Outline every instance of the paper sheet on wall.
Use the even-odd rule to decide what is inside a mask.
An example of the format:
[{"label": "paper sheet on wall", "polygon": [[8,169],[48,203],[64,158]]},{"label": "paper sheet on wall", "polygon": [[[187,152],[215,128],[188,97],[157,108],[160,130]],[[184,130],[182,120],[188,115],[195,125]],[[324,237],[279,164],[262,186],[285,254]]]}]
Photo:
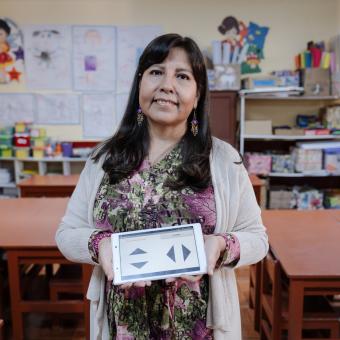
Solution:
[{"label": "paper sheet on wall", "polygon": [[75,26],[73,29],[73,73],[74,89],[82,91],[115,91],[116,71],[115,53],[116,45],[116,29],[112,26]]},{"label": "paper sheet on wall", "polygon": [[83,136],[89,138],[106,138],[113,135],[116,128],[115,109],[115,98],[114,94],[84,94],[82,99],[83,109]]},{"label": "paper sheet on wall", "polygon": [[129,93],[133,78],[138,62],[139,58],[147,44],[153,39],[162,33],[162,28],[159,26],[127,26],[125,27],[121,26],[117,28],[117,93]]},{"label": "paper sheet on wall", "polygon": [[71,52],[72,48],[71,41],[71,30],[70,26],[54,25],[29,25],[24,28],[25,58],[26,68],[27,84],[30,89],[71,89]]},{"label": "paper sheet on wall", "polygon": [[117,94],[116,97],[116,119],[117,127],[120,125],[122,118],[125,112],[128,100],[129,94]]},{"label": "paper sheet on wall", "polygon": [[13,125],[14,123],[19,121],[34,122],[34,118],[35,104],[34,96],[29,94],[0,94],[0,126],[6,126]]},{"label": "paper sheet on wall", "polygon": [[37,109],[35,123],[40,124],[51,125],[56,124],[60,125],[65,124],[79,124],[80,122],[79,100],[79,96],[75,94],[54,94],[42,95],[40,94],[36,96],[37,100]]}]

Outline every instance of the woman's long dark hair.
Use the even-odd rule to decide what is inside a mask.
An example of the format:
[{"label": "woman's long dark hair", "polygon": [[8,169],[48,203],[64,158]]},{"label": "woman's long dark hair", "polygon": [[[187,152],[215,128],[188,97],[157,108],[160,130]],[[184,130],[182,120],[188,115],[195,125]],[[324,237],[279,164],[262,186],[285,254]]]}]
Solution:
[{"label": "woman's long dark hair", "polygon": [[191,64],[199,95],[196,113],[199,128],[196,137],[191,133],[190,124],[193,118],[193,112],[191,112],[187,122],[187,129],[181,143],[182,162],[178,170],[178,175],[175,183],[167,183],[172,189],[181,189],[188,186],[197,191],[207,188],[210,182],[210,173],[209,156],[212,144],[208,113],[208,102],[207,75],[203,57],[197,44],[190,38],[181,36],[177,34],[166,34],[153,39],[145,49],[139,60],[139,64],[135,74],[126,109],[119,128],[113,137],[99,145],[92,154],[92,158],[96,163],[102,155],[106,154],[106,158],[103,164],[103,169],[109,176],[111,185],[117,183],[128,176],[139,167],[141,163],[148,153],[150,140],[147,121],[145,118],[141,126],[137,125],[136,113],[139,106],[139,86],[142,75],[151,65],[162,63],[167,57],[172,48],[181,48],[186,51]]}]

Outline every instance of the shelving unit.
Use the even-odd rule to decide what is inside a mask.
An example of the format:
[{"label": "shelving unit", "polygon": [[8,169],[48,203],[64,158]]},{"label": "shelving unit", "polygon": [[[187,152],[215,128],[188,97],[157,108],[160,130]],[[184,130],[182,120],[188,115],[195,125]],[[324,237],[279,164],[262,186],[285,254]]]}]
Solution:
[{"label": "shelving unit", "polygon": [[56,174],[67,175],[80,173],[87,159],[83,157],[81,158],[70,158],[66,157],[54,158],[34,158],[30,157],[22,159],[20,159],[13,157],[0,158],[0,168],[8,168],[11,174],[13,182],[4,184],[0,184],[0,195],[2,194],[4,188],[16,188],[19,181],[27,177],[26,175],[23,175],[23,171],[27,170],[31,170],[35,171],[38,175]]},{"label": "shelving unit", "polygon": [[298,140],[325,140],[340,139],[340,136],[328,135],[303,135],[299,136],[267,135],[253,135],[245,133],[246,107],[246,101],[274,101],[277,106],[279,101],[289,103],[296,101],[300,102],[306,102],[323,103],[335,101],[339,100],[339,98],[335,96],[311,97],[313,96],[288,96],[288,94],[282,95],[282,93],[276,93],[271,95],[267,94],[259,93],[253,94],[248,90],[239,92],[240,100],[240,153],[244,155],[245,147],[244,149],[245,140],[249,139],[266,140],[289,140],[293,141]]},{"label": "shelving unit", "polygon": [[[339,97],[331,96],[316,97],[304,96],[288,95],[288,93],[252,93],[248,90],[239,92],[240,102],[240,115],[239,148],[241,154],[243,155],[247,152],[262,152],[279,149],[284,150],[288,153],[289,146],[293,146],[300,141],[340,141],[340,135],[285,135],[263,134],[247,134],[245,130],[245,123],[246,119],[255,120],[270,120],[274,121],[274,125],[293,125],[297,114],[309,114],[313,111],[330,104],[340,104]],[[316,184],[316,188],[339,188],[340,175],[333,175],[322,169],[322,171],[318,171],[299,173],[281,173],[271,172],[266,176],[262,176],[267,181],[267,189],[277,186],[312,185]]]}]

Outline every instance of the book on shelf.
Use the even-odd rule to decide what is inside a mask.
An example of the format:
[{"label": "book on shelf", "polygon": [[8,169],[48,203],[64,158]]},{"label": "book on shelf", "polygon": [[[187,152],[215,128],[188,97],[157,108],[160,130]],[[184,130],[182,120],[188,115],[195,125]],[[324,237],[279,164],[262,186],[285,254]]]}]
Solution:
[{"label": "book on shelf", "polygon": [[266,87],[250,89],[245,89],[240,91],[240,94],[263,94],[267,95],[272,93],[277,95],[280,93],[296,93],[300,94],[304,91],[304,87],[288,86],[276,86],[272,87]]},{"label": "book on shelf", "polygon": [[336,149],[340,148],[340,142],[336,141],[331,141],[333,142],[298,142],[297,145],[299,148],[307,150],[308,148],[308,150],[315,149],[313,150],[320,149]]}]

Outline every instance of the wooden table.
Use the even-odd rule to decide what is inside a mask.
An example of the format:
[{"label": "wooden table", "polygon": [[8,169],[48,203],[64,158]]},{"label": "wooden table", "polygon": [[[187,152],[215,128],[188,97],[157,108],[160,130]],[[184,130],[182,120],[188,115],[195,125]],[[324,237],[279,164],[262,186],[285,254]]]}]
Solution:
[{"label": "wooden table", "polygon": [[20,187],[21,197],[70,197],[79,179],[79,174],[75,175],[70,175],[66,176],[62,175],[47,175],[43,176],[39,175],[35,175],[18,183],[19,189]]},{"label": "wooden table", "polygon": [[23,313],[33,312],[60,313],[85,313],[86,332],[88,339],[89,331],[89,305],[86,299],[86,292],[88,285],[91,272],[91,267],[88,265],[83,265],[83,275],[84,301],[68,300],[53,301],[45,300],[36,300],[32,301],[24,300],[21,295],[20,282],[20,265],[25,264],[38,264],[43,265],[59,263],[60,264],[70,264],[58,250],[55,241],[55,232],[65,211],[68,200],[67,198],[19,198],[19,199],[0,200],[0,228],[1,232],[0,243],[0,248],[4,249],[7,253],[13,332],[13,338],[17,340],[23,339]]},{"label": "wooden table", "polygon": [[331,295],[340,294],[340,210],[297,211],[295,210],[268,210],[262,212],[262,217],[268,233],[270,246],[272,251],[279,261],[289,280],[288,333],[288,339],[293,340],[301,339],[303,311],[303,299],[304,295]]}]

